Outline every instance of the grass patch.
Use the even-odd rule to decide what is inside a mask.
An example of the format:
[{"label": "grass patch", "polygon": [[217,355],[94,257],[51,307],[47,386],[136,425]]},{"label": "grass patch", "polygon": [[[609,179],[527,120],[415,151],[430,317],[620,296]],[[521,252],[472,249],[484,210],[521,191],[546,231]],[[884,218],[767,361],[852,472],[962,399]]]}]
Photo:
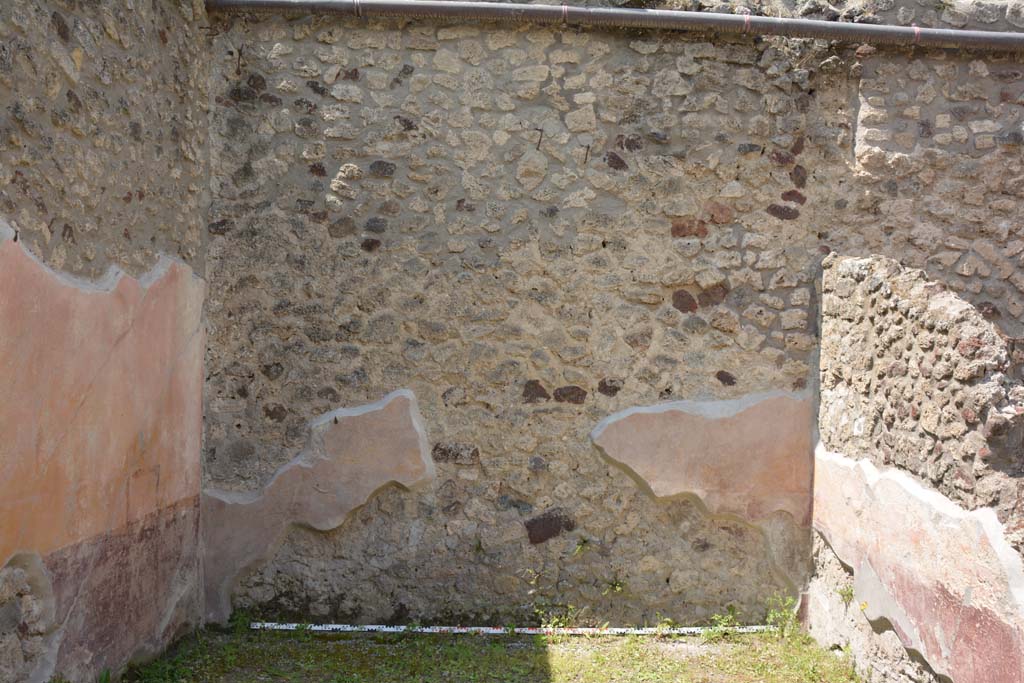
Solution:
[{"label": "grass patch", "polygon": [[548,639],[544,637],[411,634],[339,634],[339,635],[237,631],[201,631],[182,640],[161,659],[129,671],[124,680],[134,683],[241,683],[258,682],[377,683],[642,683],[843,683],[856,681],[849,658],[823,649],[801,634],[779,639],[775,634],[735,635],[722,642],[707,643],[695,638],[608,637]]}]

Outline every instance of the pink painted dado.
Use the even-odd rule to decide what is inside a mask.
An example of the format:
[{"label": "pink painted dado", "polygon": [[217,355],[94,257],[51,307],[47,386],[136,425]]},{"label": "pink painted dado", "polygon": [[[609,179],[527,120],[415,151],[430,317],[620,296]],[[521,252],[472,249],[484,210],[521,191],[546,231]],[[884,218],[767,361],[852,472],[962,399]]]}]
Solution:
[{"label": "pink painted dado", "polygon": [[4,388],[0,416],[0,569],[14,558],[39,556],[52,583],[54,620],[47,635],[49,652],[32,665],[31,677],[42,679],[49,668],[75,681],[107,668],[117,669],[136,653],[159,650],[186,624],[194,622],[199,613],[197,540],[204,340],[201,319],[204,285],[185,265],[165,259],[142,281],[114,273],[98,284],[75,281],[46,268],[16,242],[0,232],[0,384]]},{"label": "pink painted dado", "polygon": [[1024,683],[1024,566],[1018,553],[1004,540],[1002,526],[991,509],[965,510],[900,470],[879,470],[867,460],[856,460],[819,449],[816,459],[814,523],[842,562],[854,570],[855,599],[870,621],[885,619],[891,624],[904,646],[919,653],[935,671],[958,683]]}]

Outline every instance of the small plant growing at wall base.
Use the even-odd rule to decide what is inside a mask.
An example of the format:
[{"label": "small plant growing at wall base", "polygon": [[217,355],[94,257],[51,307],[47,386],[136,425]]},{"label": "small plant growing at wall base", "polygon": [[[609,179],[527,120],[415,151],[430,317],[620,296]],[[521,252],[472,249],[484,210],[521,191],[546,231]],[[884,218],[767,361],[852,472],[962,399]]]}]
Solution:
[{"label": "small plant growing at wall base", "polygon": [[534,612],[542,628],[569,628],[582,625],[582,619],[587,608],[580,609],[570,604],[551,604],[545,603],[534,606]]},{"label": "small plant growing at wall base", "polygon": [[606,582],[606,586],[601,595],[606,596],[612,593],[622,593],[625,588],[625,582],[616,577]]},{"label": "small plant growing at wall base", "polygon": [[774,628],[779,639],[785,639],[798,632],[798,623],[796,613],[796,600],[791,596],[786,596],[775,594],[769,599],[766,620],[766,624]]},{"label": "small plant growing at wall base", "polygon": [[728,605],[726,614],[715,614],[710,619],[710,627],[703,632],[702,636],[702,640],[707,643],[713,643],[720,642],[731,639],[736,634],[736,629],[741,626],[736,616],[736,608],[732,605]]},{"label": "small plant growing at wall base", "polygon": [[672,636],[667,632],[671,629],[677,628],[681,625],[671,618],[662,616],[660,613],[657,613],[659,620],[655,627],[659,638],[670,637]]}]

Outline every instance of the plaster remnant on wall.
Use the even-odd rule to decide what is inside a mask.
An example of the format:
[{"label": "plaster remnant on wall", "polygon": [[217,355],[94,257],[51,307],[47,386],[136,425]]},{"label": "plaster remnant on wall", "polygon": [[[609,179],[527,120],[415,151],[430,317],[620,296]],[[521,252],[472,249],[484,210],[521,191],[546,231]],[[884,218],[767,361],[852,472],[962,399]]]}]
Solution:
[{"label": "plaster remnant on wall", "polygon": [[[1024,618],[1020,551],[1024,546],[1024,503],[1020,496],[1020,456],[1024,434],[1024,388],[1013,376],[1020,371],[1016,347],[987,317],[984,312],[918,271],[883,257],[829,258],[824,261],[819,429],[821,443],[815,471],[815,526],[832,548],[818,548],[816,564],[819,574],[809,587],[808,620],[813,635],[852,649],[863,673],[873,676],[900,661],[901,675],[876,680],[921,681],[940,675],[959,681],[1020,680],[1024,658]],[[839,574],[827,569],[832,552],[856,574],[850,585],[867,605],[863,616],[843,617],[826,596]],[[934,668],[934,675],[892,650],[884,624],[890,623],[903,646]],[[828,453],[854,454],[863,461],[821,455]]]},{"label": "plaster remnant on wall", "polygon": [[374,403],[350,409],[343,408],[324,414],[310,423],[310,437],[306,449],[278,471],[260,491],[240,492],[206,489],[203,494],[203,523],[206,583],[206,619],[223,623],[231,614],[231,593],[239,576],[271,558],[293,524],[326,531],[339,527],[351,511],[367,502],[377,490],[393,482],[410,489],[433,479],[434,466],[414,394],[408,390],[397,390]]},{"label": "plaster remnant on wall", "polygon": [[[113,267],[101,281],[92,283],[50,270],[20,244],[0,235],[0,290],[12,294],[0,300],[0,325],[13,332],[0,338],[0,372],[10,393],[23,399],[5,404],[0,412],[4,459],[0,463],[0,508],[6,533],[0,535],[0,559],[27,548],[46,553],[138,519],[152,511],[198,494],[201,396],[203,337],[200,317],[205,285],[187,266],[163,256],[154,272],[136,281]],[[51,501],[67,493],[77,503],[54,512]]]},{"label": "plaster remnant on wall", "polygon": [[1019,554],[1006,541],[1001,523],[992,509],[967,510],[903,472],[895,469],[878,470],[869,460],[855,460],[819,446],[815,458],[814,523],[843,563],[854,568],[854,600],[860,602],[869,621],[887,619],[906,648],[919,652],[936,672],[960,683],[979,683],[996,680],[1007,683],[1024,681],[1024,565]]},{"label": "plaster remnant on wall", "polygon": [[811,442],[815,407],[806,393],[771,392],[748,395],[739,399],[716,401],[678,401],[652,406],[631,408],[605,418],[592,432],[592,440],[609,458],[633,471],[659,498],[689,493],[698,496],[713,514],[732,514],[754,523],[778,511],[787,513],[802,527],[810,523],[811,479]]},{"label": "plaster remnant on wall", "polygon": [[801,610],[808,633],[823,647],[851,652],[862,683],[942,683],[919,654],[909,652],[886,621],[872,623],[866,617],[854,595],[853,572],[840,561],[833,550],[818,532],[814,532],[813,547],[814,570],[801,601]]},{"label": "plaster remnant on wall", "polygon": [[[9,630],[0,622],[0,640],[15,680],[47,680],[54,672],[73,680],[91,680],[103,669],[117,670],[133,657],[158,652],[199,617],[198,512],[204,338],[201,313],[206,284],[185,264],[163,256],[148,275],[135,280],[112,266],[99,281],[86,281],[51,269],[36,257],[6,222],[0,224],[0,372],[11,399],[0,406],[0,559],[12,593],[52,602],[52,619],[26,626],[21,618]],[[27,572],[24,558],[39,558],[39,571]],[[117,605],[118,619],[109,618],[110,605]]]}]

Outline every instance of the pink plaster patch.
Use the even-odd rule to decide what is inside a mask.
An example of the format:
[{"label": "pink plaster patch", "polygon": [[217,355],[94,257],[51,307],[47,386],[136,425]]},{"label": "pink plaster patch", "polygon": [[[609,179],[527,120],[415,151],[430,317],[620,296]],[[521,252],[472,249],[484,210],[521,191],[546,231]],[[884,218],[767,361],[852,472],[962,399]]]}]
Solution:
[{"label": "pink plaster patch", "polygon": [[813,406],[809,398],[792,395],[769,394],[752,396],[736,401],[681,402],[625,411],[607,418],[592,434],[593,441],[610,458],[628,467],[660,497],[691,493],[699,497],[712,513],[735,514],[749,521],[763,520],[776,511],[788,512],[799,525],[806,526],[810,523]]},{"label": "pink plaster patch", "polygon": [[5,393],[0,414],[0,561],[18,550],[46,553],[119,528],[198,493],[204,344],[200,324],[204,286],[185,265],[166,262],[148,287],[129,277],[120,277],[110,291],[73,284],[45,268],[13,241],[0,242],[0,371]]}]

